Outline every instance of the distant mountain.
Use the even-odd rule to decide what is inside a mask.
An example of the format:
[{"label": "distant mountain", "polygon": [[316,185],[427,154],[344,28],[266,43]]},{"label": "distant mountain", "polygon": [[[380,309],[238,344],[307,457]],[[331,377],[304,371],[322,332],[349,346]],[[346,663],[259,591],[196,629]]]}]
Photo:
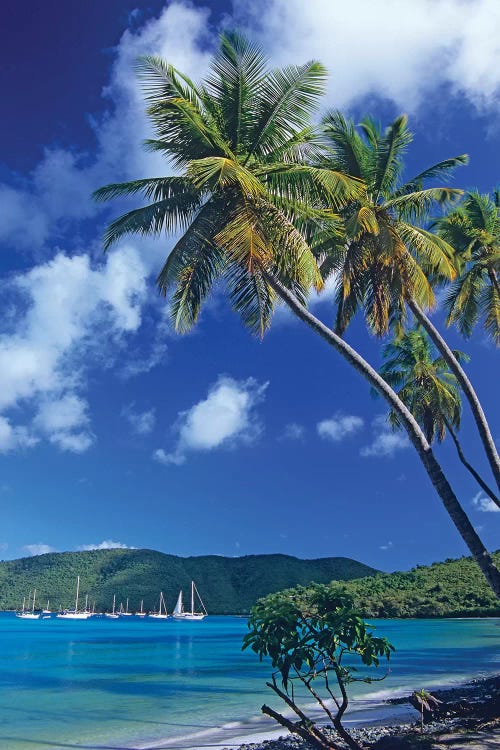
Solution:
[{"label": "distant mountain", "polygon": [[52,608],[71,607],[74,603],[76,579],[80,575],[82,604],[86,594],[99,611],[111,608],[114,593],[118,604],[129,598],[129,610],[139,609],[141,598],[147,611],[158,606],[159,592],[163,591],[169,611],[173,608],[180,587],[188,595],[191,579],[195,581],[209,612],[213,614],[246,613],[259,597],[283,589],[314,582],[327,583],[335,579],[343,581],[377,574],[375,569],[349,558],[339,557],[304,560],[284,555],[255,555],[240,557],[205,556],[184,558],[149,550],[112,549],[81,552],[52,553],[0,563],[0,609],[15,609],[22,604],[23,597],[36,588],[38,602],[44,606],[49,598]]}]

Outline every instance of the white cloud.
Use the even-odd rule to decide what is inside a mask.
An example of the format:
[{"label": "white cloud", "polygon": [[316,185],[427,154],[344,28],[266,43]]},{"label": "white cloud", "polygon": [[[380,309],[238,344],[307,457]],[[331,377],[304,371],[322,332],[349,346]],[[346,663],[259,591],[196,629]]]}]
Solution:
[{"label": "white cloud", "polygon": [[286,425],[280,439],[291,440],[302,440],[304,436],[305,432],[304,426],[294,422],[293,422]]},{"label": "white cloud", "polygon": [[135,547],[125,544],[121,542],[117,542],[110,540],[105,540],[100,543],[83,545],[78,546],[76,550],[80,551],[104,550],[109,549],[136,549]]},{"label": "white cloud", "polygon": [[42,403],[33,421],[33,425],[37,429],[62,450],[78,453],[84,452],[94,443],[94,437],[89,428],[88,403],[74,394],[67,394],[53,400],[47,400]]},{"label": "white cloud", "polygon": [[500,512],[500,508],[494,503],[492,499],[488,497],[481,491],[476,494],[472,500],[472,504],[477,511],[484,512]]},{"label": "white cloud", "polygon": [[[93,266],[88,256],[68,256],[60,253],[51,261],[41,264],[3,284],[3,292],[15,300],[9,314],[4,321],[4,331],[0,333],[0,452],[32,443],[41,434],[63,449],[81,452],[92,444],[86,402],[74,392],[83,387],[87,361],[92,353],[99,357],[98,346],[105,336],[108,353],[114,341],[117,345],[121,337],[138,329],[141,321],[141,308],[146,292],[146,270],[132,247],[123,247],[109,255],[106,262]],[[26,404],[36,409],[31,432],[21,426],[12,426],[5,411]]]},{"label": "white cloud", "polygon": [[32,556],[42,555],[49,553],[57,552],[57,549],[48,544],[40,543],[36,543],[22,546],[22,551]]},{"label": "white cloud", "polygon": [[393,542],[391,541],[389,541],[382,545],[380,545],[379,549],[383,551],[389,551],[393,546]]},{"label": "white cloud", "polygon": [[396,451],[410,447],[410,443],[406,434],[401,432],[393,432],[388,424],[384,415],[380,415],[372,421],[373,439],[371,443],[361,449],[360,455],[364,457],[393,457]]},{"label": "white cloud", "polygon": [[206,399],[201,400],[188,410],[180,413],[176,428],[177,444],[173,452],[167,453],[162,449],[155,450],[153,457],[162,464],[183,464],[189,452],[206,452],[224,446],[252,442],[262,430],[254,409],[263,399],[268,383],[260,384],[252,378],[240,382],[225,376],[220,376],[216,382],[210,389]]},{"label": "white cloud", "polygon": [[331,440],[335,442],[340,442],[345,438],[355,434],[362,429],[364,422],[362,418],[354,415],[344,415],[338,414],[333,417],[322,421],[317,424],[317,432],[320,437]]},{"label": "white cloud", "polygon": [[234,4],[239,25],[257,29],[258,36],[277,64],[302,62],[312,58],[321,60],[331,72],[328,96],[329,105],[348,108],[356,99],[375,95],[394,101],[398,107],[413,110],[425,102],[426,97],[444,86],[479,107],[498,108],[500,87],[500,44],[497,31],[500,26],[500,4],[495,0],[477,0],[471,3],[460,0],[356,0],[346,3],[341,0],[255,0],[251,3],[235,0]]},{"label": "white cloud", "polygon": [[135,403],[132,403],[122,408],[122,415],[128,422],[136,434],[141,435],[145,435],[151,433],[155,426],[156,420],[155,410],[153,409],[141,412],[138,412],[134,410]]}]

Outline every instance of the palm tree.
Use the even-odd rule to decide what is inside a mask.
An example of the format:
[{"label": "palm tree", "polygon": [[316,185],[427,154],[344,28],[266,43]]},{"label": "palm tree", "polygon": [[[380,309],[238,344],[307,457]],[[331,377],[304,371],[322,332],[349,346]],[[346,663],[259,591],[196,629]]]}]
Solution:
[{"label": "palm tree", "polygon": [[[310,224],[331,237],[341,233],[341,221],[334,212],[350,202],[364,197],[363,182],[319,163],[321,142],[310,125],[310,116],[323,90],[325,71],[316,61],[271,72],[261,51],[236,34],[223,35],[220,50],[214,57],[211,72],[204,84],[197,86],[167,63],[155,58],[144,58],[139,64],[156,138],[147,142],[148,147],[163,152],[180,172],[180,176],[155,178],[105,186],[94,194],[98,201],[141,193],[149,203],[114,220],[104,236],[106,248],[128,233],[155,235],[180,229],[183,233],[169,255],[157,280],[163,294],[172,289],[171,312],[174,329],[183,333],[195,324],[203,303],[216,281],[223,278],[233,305],[251,331],[263,334],[270,323],[277,297],[284,301],[292,311],[343,356],[396,409],[445,507],[492,588],[500,598],[500,574],[454,494],[416,420],[385,381],[351,346],[314,316],[305,306],[308,290],[323,286],[319,268],[304,235]],[[316,162],[310,167],[304,160]]]},{"label": "palm tree", "polygon": [[[461,402],[460,391],[456,377],[450,371],[444,359],[440,356],[436,357],[430,340],[420,326],[416,325],[401,337],[386,345],[383,350],[384,362],[380,372],[384,378],[395,390],[421,426],[430,444],[436,439],[441,443],[448,432],[451,436],[461,462],[496,505],[500,508],[500,500],[466,458],[457,434],[460,427],[461,415]],[[389,420],[393,427],[400,427],[398,415],[392,410],[389,415]],[[454,351],[454,355],[460,362],[468,359],[462,352]]]},{"label": "palm tree", "polygon": [[[427,333],[455,376],[468,401],[493,474],[500,489],[500,461],[487,420],[477,395],[460,362],[424,311],[435,307],[433,283],[456,279],[456,254],[449,241],[457,239],[450,229],[457,225],[444,222],[441,237],[420,226],[433,204],[449,206],[462,192],[445,188],[422,188],[426,180],[446,177],[456,166],[467,163],[467,156],[461,155],[438,163],[400,185],[404,152],[412,140],[405,115],[397,118],[384,132],[369,118],[360,124],[360,132],[338,112],[332,112],[324,118],[324,127],[329,153],[325,164],[336,170],[344,171],[365,181],[367,188],[365,200],[354,200],[343,209],[345,236],[336,243],[320,232],[315,243],[323,278],[327,272],[338,275],[336,331],[342,334],[358,309],[363,308],[369,328],[377,335],[384,335],[392,324],[399,333],[408,308]],[[498,286],[493,284],[482,295],[482,300],[490,300],[486,322],[489,330],[493,330],[500,317]],[[498,265],[498,245],[483,275],[496,281]],[[452,286],[451,300],[460,280]],[[454,316],[457,305],[449,313]],[[495,231],[490,220],[489,229]]]},{"label": "palm tree", "polygon": [[500,344],[500,213],[500,191],[495,191],[492,196],[472,191],[467,193],[463,202],[457,209],[437,223],[439,234],[457,250],[460,274],[451,286],[445,303],[448,313],[447,324],[455,323],[464,337],[469,337],[479,318],[483,319],[484,329],[498,347]]}]

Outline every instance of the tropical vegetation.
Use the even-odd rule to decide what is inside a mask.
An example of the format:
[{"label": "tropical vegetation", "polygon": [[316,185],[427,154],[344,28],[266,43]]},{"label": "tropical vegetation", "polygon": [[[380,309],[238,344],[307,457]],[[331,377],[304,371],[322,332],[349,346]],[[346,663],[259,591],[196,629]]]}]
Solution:
[{"label": "tropical vegetation", "polygon": [[[348,687],[351,683],[381,681],[386,675],[369,670],[379,667],[381,661],[387,663],[394,648],[386,638],[374,635],[374,628],[363,620],[353,607],[351,598],[343,592],[326,586],[316,585],[308,589],[298,588],[266,597],[253,606],[248,623],[249,632],[244,639],[243,649],[250,648],[261,658],[269,656],[274,671],[267,685],[296,716],[295,720],[266,705],[262,705],[262,712],[318,750],[342,750],[346,745],[353,750],[361,750],[361,746],[343,726],[342,719],[349,705]],[[330,722],[336,737],[332,738],[311,717],[309,707],[311,703],[320,708],[324,720]]]},{"label": "tropical vegetation", "polygon": [[[384,398],[407,433],[446,510],[492,588],[500,598],[500,574],[453,491],[418,421],[382,376],[341,336],[356,309],[364,309],[370,329],[381,335],[392,326],[400,333],[408,311],[422,324],[456,378],[471,407],[492,471],[500,482],[500,465],[486,417],[464,369],[424,311],[435,303],[433,287],[456,277],[456,252],[445,238],[423,227],[433,206],[452,206],[461,192],[450,188],[422,187],[425,180],[444,177],[466,157],[449,158],[401,184],[404,152],[411,139],[404,116],[398,118],[383,132],[369,119],[362,124],[363,137],[341,115],[330,113],[320,129],[312,127],[311,118],[323,92],[326,72],[318,61],[271,71],[261,50],[237,34],[224,34],[207,79],[198,85],[160,58],[143,58],[138,66],[155,135],[146,146],[163,154],[177,171],[176,175],[109,185],[94,194],[100,200],[140,194],[147,203],[112,221],[105,235],[106,249],[128,233],[159,236],[162,232],[181,234],[158,276],[159,290],[170,294],[172,323],[177,332],[186,332],[196,323],[204,300],[220,281],[247,328],[262,335],[269,326],[278,299],[285,303],[293,313],[340,354]],[[320,290],[331,273],[339,278],[337,331],[332,331],[306,307],[309,291]]]}]

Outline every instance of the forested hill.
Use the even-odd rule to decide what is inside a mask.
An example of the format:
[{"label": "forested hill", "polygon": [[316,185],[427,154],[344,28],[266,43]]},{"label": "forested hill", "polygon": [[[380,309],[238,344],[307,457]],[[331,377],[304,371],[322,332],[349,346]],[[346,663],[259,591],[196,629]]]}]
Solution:
[{"label": "forested hill", "polygon": [[52,608],[73,607],[77,575],[81,580],[80,592],[84,599],[88,593],[90,603],[96,602],[96,610],[111,609],[114,593],[118,604],[129,598],[129,610],[138,609],[143,598],[146,611],[158,607],[159,593],[163,591],[169,611],[173,608],[179,589],[183,588],[186,596],[193,578],[210,613],[246,613],[260,596],[300,584],[306,585],[312,582],[326,583],[334,580],[347,580],[376,573],[375,569],[348,558],[339,557],[303,560],[283,555],[258,555],[230,558],[219,556],[206,556],[183,558],[150,550],[131,550],[114,549],[82,552],[52,553],[0,563],[0,609],[12,609],[20,606],[24,597],[36,588],[37,601],[44,606],[49,598]]},{"label": "forested hill", "polygon": [[[476,616],[500,616],[500,604],[486,582],[476,563],[469,557],[455,560],[448,560],[442,563],[435,563],[429,566],[419,566],[408,572],[399,572],[388,574],[380,574],[343,584],[347,590],[354,598],[355,604],[362,612],[365,617],[443,617]],[[492,555],[496,565],[500,568],[500,550]]]}]

